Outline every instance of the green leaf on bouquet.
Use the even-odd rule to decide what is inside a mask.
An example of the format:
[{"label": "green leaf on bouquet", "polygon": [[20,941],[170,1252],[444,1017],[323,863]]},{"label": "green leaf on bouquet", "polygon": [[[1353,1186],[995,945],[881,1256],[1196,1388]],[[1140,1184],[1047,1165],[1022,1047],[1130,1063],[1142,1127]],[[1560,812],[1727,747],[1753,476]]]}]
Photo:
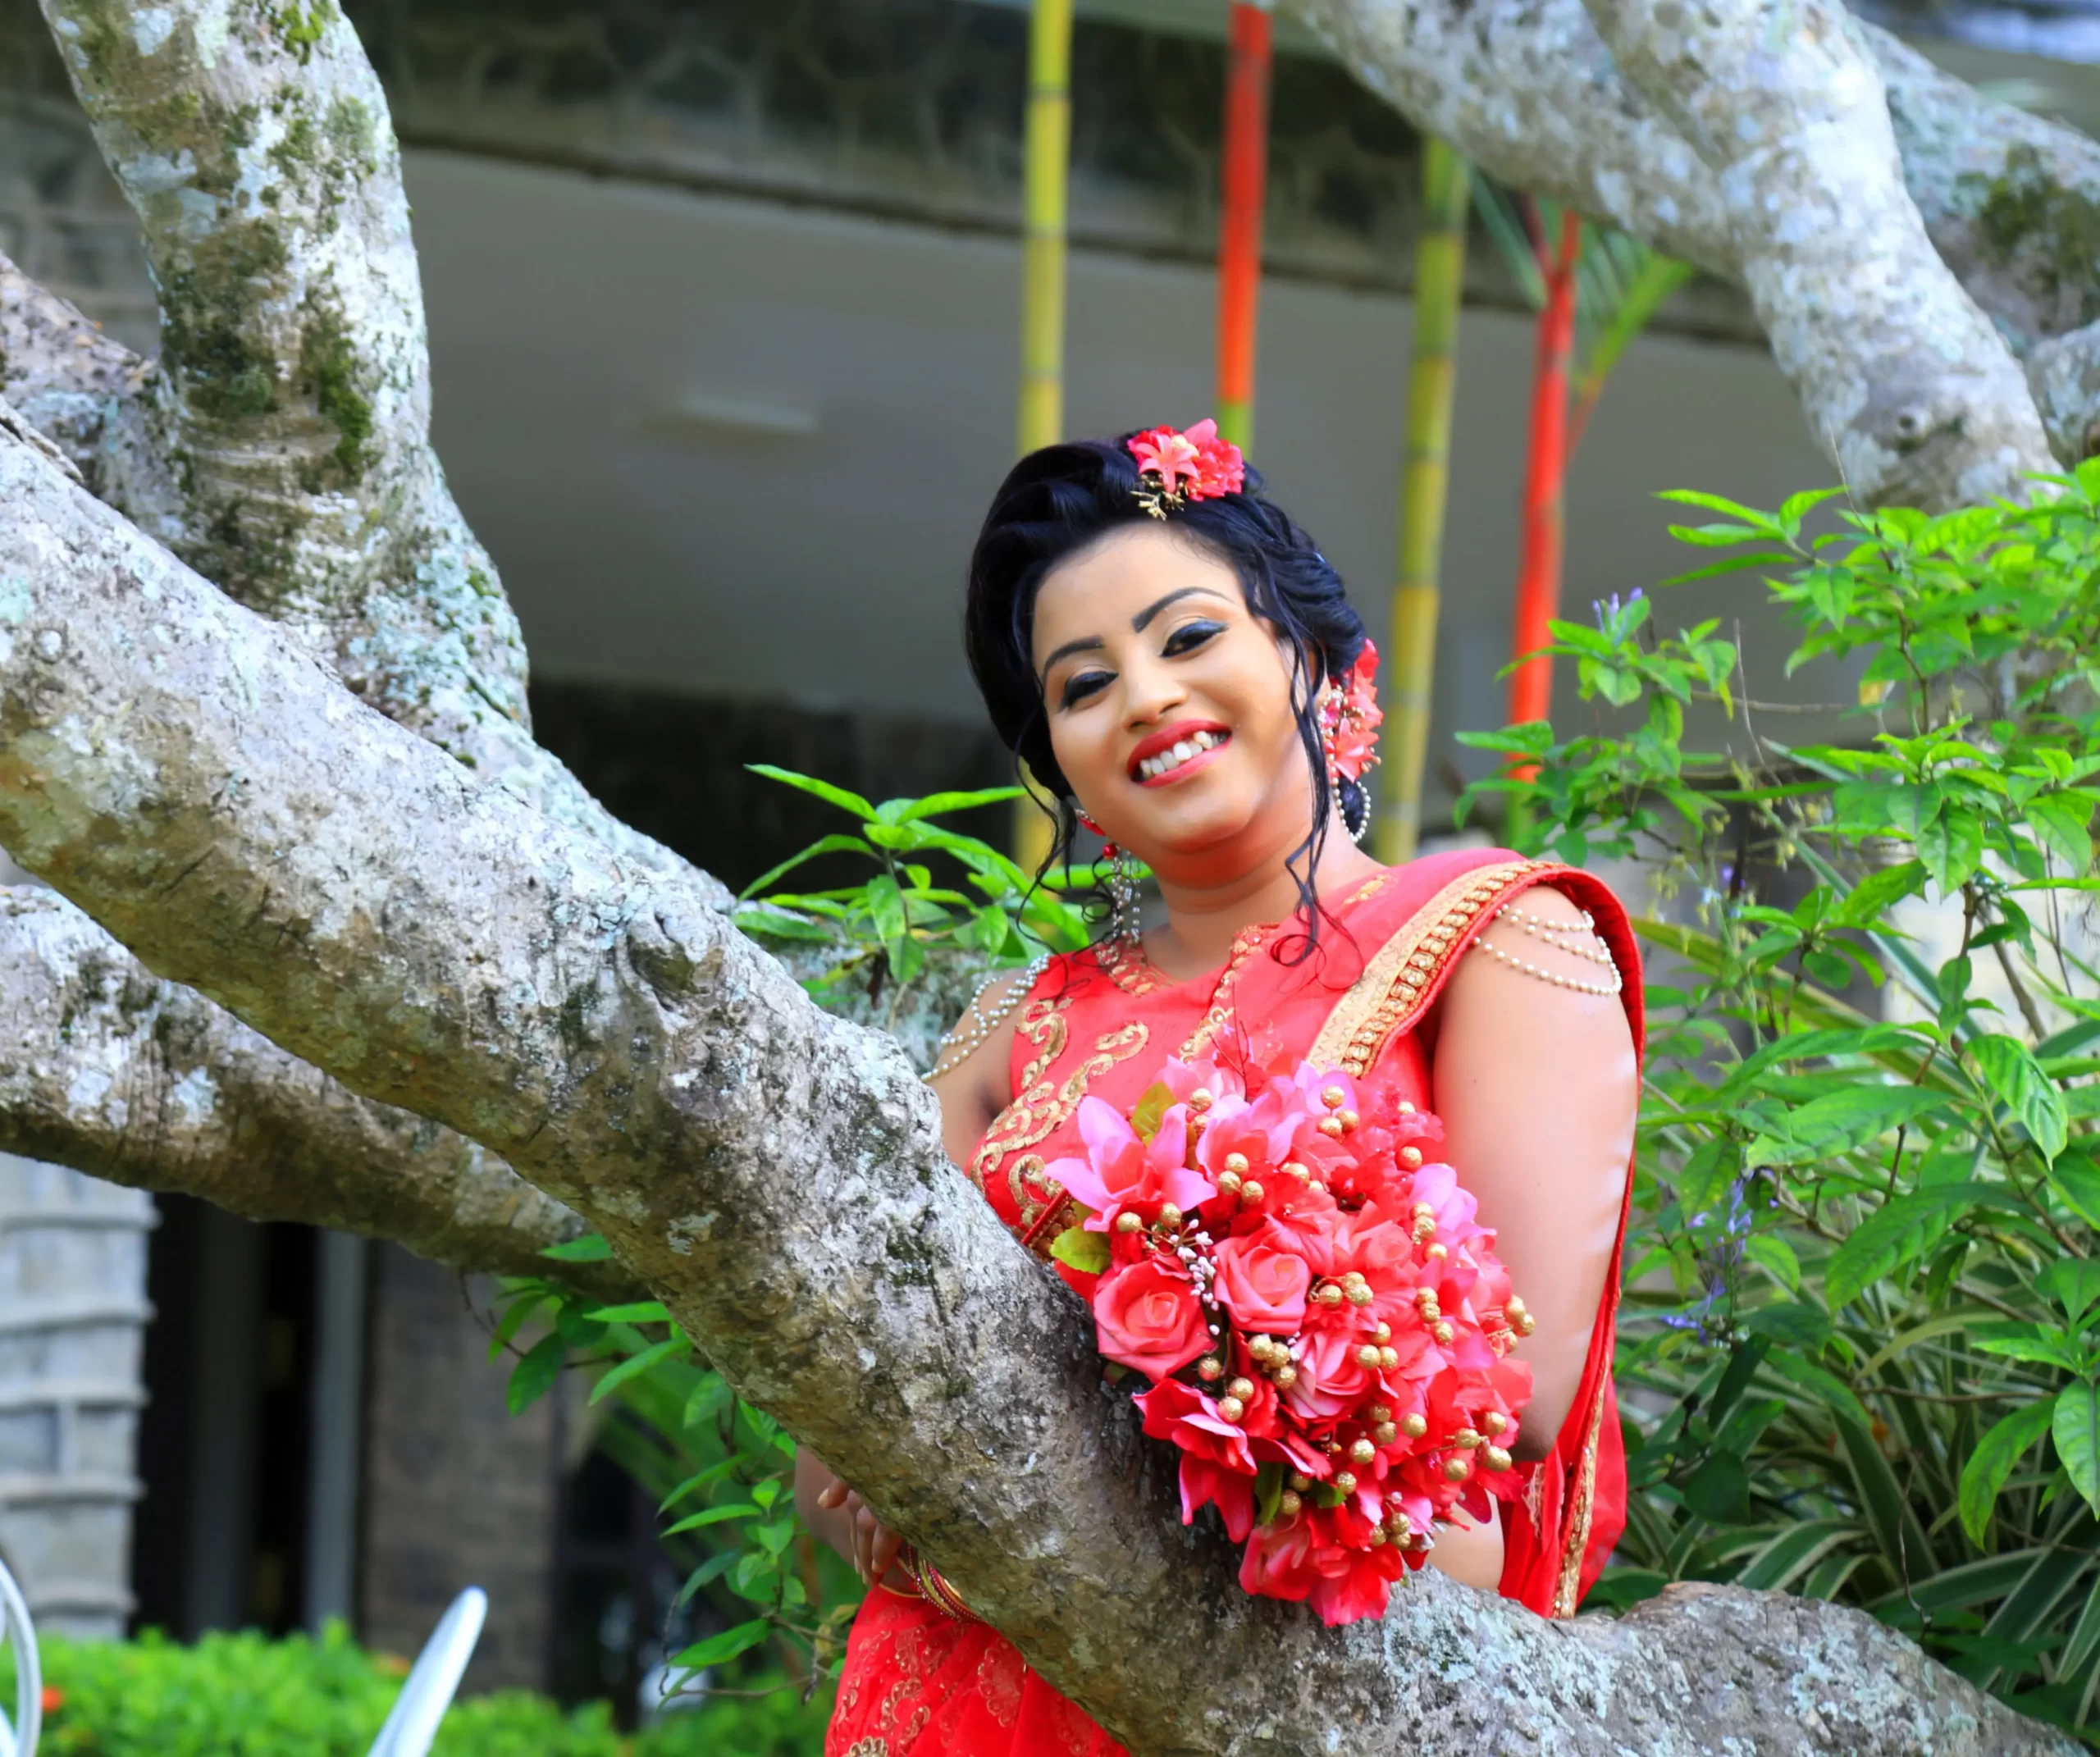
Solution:
[{"label": "green leaf on bouquet", "polygon": [[1109,1241],[1105,1233],[1087,1231],[1083,1225],[1074,1225],[1057,1234],[1050,1247],[1052,1257],[1083,1273],[1100,1274],[1107,1271],[1111,1261]]},{"label": "green leaf on bouquet", "polygon": [[1258,1467],[1254,1489],[1257,1525],[1266,1526],[1274,1523],[1279,1514],[1281,1498],[1285,1488],[1286,1476],[1285,1466],[1276,1463],[1267,1463]]}]

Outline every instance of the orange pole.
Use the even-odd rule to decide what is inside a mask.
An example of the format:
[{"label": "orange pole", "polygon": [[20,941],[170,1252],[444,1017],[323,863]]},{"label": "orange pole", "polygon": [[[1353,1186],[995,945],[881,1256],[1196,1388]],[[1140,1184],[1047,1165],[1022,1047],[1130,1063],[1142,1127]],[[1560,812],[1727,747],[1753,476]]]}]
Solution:
[{"label": "orange pole", "polygon": [[[1551,638],[1548,624],[1557,616],[1564,534],[1564,495],[1568,451],[1568,388],[1573,345],[1577,264],[1581,243],[1579,216],[1569,211],[1563,215],[1556,259],[1546,276],[1547,296],[1539,319],[1524,496],[1522,552],[1516,596],[1512,659],[1545,646]],[[1550,713],[1551,660],[1541,656],[1522,664],[1510,676],[1508,717],[1513,724],[1543,719]]]},{"label": "orange pole", "polygon": [[1267,6],[1236,0],[1230,8],[1230,43],[1222,160],[1222,210],[1218,257],[1217,422],[1222,436],[1251,451],[1262,221],[1265,200],[1272,25]]}]

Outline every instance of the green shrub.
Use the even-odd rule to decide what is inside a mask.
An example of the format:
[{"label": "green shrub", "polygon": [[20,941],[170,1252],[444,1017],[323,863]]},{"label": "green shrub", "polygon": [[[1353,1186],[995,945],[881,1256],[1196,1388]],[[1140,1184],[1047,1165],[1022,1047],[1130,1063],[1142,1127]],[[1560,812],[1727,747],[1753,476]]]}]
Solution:
[{"label": "green shrub", "polygon": [[[1598,606],[1596,627],[1556,623],[1554,646],[1588,701],[1633,714],[1567,740],[1541,723],[1472,741],[1514,760],[1484,791],[1509,795],[1533,846],[1646,861],[1678,919],[1639,924],[1659,952],[1618,1368],[1634,1490],[1629,1527],[1599,1598],[1624,1605],[1679,1579],[1735,1581],[1860,1604],[2023,1709],[2094,1737],[2100,1663],[2100,997],[2092,822],[2100,790],[2100,465],[2087,465],[2036,506],[1981,508],[1935,520],[1902,511],[1845,515],[1834,532],[1804,534],[1819,495],[1799,495],[1774,516],[1703,495],[1674,495],[1722,517],[1677,535],[1728,557],[1692,576],[1754,569],[1803,635],[1792,663],[1834,657],[1860,673],[1849,734],[1828,745],[1777,744],[1779,715],[1746,701],[1736,651],[1712,623],[1659,637],[1647,598]],[[1725,749],[1684,751],[1684,710],[1704,701],[1727,722]]]},{"label": "green shrub", "polygon": [[[40,1645],[48,1705],[42,1750],[52,1757],[363,1757],[403,1685],[406,1663],[366,1653],[336,1626],[317,1642],[299,1636],[274,1641],[254,1632],[211,1635],[191,1647],[149,1632],[135,1642],[99,1644],[48,1637]],[[829,1705],[822,1696],[805,1708],[793,1688],[749,1698],[713,1699],[632,1736],[617,1732],[603,1703],[567,1711],[545,1698],[515,1691],[463,1698],[452,1705],[434,1746],[434,1757],[817,1757]],[[11,1650],[0,1651],[0,1698],[11,1709],[15,1668]]]}]

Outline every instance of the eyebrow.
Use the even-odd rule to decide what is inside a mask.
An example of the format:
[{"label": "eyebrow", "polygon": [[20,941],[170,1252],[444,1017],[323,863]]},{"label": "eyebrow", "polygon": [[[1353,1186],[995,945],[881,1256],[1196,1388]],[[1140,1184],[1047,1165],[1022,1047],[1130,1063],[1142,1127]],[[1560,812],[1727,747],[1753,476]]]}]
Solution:
[{"label": "eyebrow", "polygon": [[[1175,603],[1191,596],[1208,596],[1222,598],[1223,595],[1207,586],[1192,586],[1170,592],[1133,617],[1130,626],[1134,632],[1142,632],[1159,614]],[[1089,636],[1068,641],[1054,650],[1043,662],[1041,675],[1046,678],[1060,661],[1079,652],[1102,650],[1106,643],[1098,636]]]}]

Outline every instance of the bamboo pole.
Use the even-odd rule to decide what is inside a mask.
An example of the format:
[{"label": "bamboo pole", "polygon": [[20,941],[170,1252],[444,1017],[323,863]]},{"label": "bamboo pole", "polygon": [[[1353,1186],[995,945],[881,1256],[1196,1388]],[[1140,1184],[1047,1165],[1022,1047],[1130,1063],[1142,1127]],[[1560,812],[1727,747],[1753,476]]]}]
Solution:
[{"label": "bamboo pole", "polygon": [[1430,731],[1442,548],[1468,209],[1469,167],[1454,148],[1439,139],[1425,139],[1422,227],[1417,244],[1413,351],[1409,378],[1395,586],[1391,611],[1388,687],[1390,754],[1382,766],[1384,786],[1376,844],[1378,858],[1388,865],[1403,864],[1417,852]]},{"label": "bamboo pole", "polygon": [[[1577,268],[1581,246],[1581,220],[1572,210],[1562,215],[1557,258],[1548,270],[1546,301],[1540,313],[1523,509],[1523,540],[1513,629],[1513,661],[1545,646],[1550,640],[1549,624],[1558,612],[1563,545],[1570,372],[1573,345]],[[1509,678],[1509,719],[1513,724],[1542,719],[1550,714],[1552,673],[1550,659],[1540,657],[1519,664]]]},{"label": "bamboo pole", "polygon": [[1251,452],[1271,63],[1271,21],[1267,4],[1235,0],[1230,9],[1230,36],[1222,157],[1222,208],[1218,252],[1217,423],[1221,436]]},{"label": "bamboo pole", "polygon": [[1017,429],[1019,450],[1023,454],[1062,438],[1066,231],[1071,121],[1070,81],[1073,0],[1034,0],[1031,17],[1028,100],[1024,140],[1024,221],[1021,384]]},{"label": "bamboo pole", "polygon": [[[1024,136],[1024,201],[1020,378],[1017,423],[1018,449],[1021,454],[1057,442],[1063,436],[1063,384],[1071,104],[1072,0],[1032,0],[1028,96]],[[1052,844],[1053,822],[1032,797],[1016,802],[1013,829],[1015,859],[1031,874],[1047,860]],[[1024,767],[1023,786],[1033,786]]]}]

